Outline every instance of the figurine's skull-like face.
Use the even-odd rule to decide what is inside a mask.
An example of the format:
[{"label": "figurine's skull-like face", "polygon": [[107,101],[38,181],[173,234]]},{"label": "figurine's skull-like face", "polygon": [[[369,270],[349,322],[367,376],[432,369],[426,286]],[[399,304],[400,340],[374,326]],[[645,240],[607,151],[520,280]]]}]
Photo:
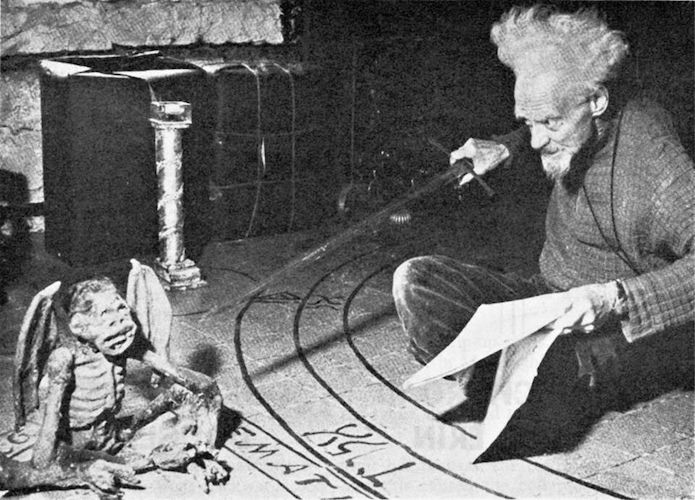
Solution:
[{"label": "figurine's skull-like face", "polygon": [[108,283],[95,290],[86,290],[81,293],[80,302],[84,307],[70,313],[70,329],[77,337],[93,346],[107,356],[116,356],[121,354],[132,344],[136,329],[136,324],[132,316],[131,309],[113,285]]}]

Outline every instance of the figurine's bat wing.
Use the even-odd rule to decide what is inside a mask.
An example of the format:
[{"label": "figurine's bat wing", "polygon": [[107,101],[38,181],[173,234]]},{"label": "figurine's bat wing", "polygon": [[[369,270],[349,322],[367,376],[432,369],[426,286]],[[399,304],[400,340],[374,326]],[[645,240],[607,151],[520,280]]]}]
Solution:
[{"label": "figurine's bat wing", "polygon": [[16,347],[13,377],[13,388],[15,419],[15,429],[19,430],[25,425],[28,414],[39,407],[38,388],[46,361],[51,351],[55,346],[58,332],[56,318],[52,306],[54,296],[62,284],[58,281],[53,283],[36,294],[25,314],[18,338]]},{"label": "figurine's bat wing", "polygon": [[128,279],[126,299],[131,308],[134,312],[140,324],[143,334],[151,343],[155,352],[169,360],[169,343],[171,331],[172,311],[169,300],[154,271],[149,267],[140,263],[134,259],[130,259],[132,267]]}]

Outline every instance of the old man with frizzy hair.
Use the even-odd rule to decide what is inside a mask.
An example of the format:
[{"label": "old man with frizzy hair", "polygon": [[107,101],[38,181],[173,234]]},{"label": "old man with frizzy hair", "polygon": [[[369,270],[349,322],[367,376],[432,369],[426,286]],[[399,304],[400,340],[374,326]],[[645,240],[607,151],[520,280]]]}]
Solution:
[{"label": "old man with frizzy hair", "polygon": [[[610,89],[629,50],[623,34],[610,28],[594,9],[564,14],[546,6],[510,9],[491,29],[491,38],[498,50],[498,58],[515,73],[514,114],[525,125],[508,135],[488,140],[471,138],[450,155],[452,164],[465,157],[473,161],[475,172],[482,175],[495,168],[519,168],[517,160],[529,146],[539,158],[553,186],[546,217],[546,237],[540,258],[540,274],[528,279],[483,268],[442,256],[421,256],[406,261],[394,272],[393,297],[413,354],[422,363],[429,361],[456,337],[480,304],[513,300],[553,292],[566,292],[570,305],[557,322],[577,345],[592,341],[595,355],[612,348],[611,341],[618,340],[627,347],[637,340],[677,329],[692,330],[695,302],[695,172],[692,161],[678,139],[668,114],[654,102],[635,98],[622,103],[612,102]],[[472,374],[470,369],[457,375],[464,390]],[[470,174],[460,179],[462,184],[470,181]]]}]

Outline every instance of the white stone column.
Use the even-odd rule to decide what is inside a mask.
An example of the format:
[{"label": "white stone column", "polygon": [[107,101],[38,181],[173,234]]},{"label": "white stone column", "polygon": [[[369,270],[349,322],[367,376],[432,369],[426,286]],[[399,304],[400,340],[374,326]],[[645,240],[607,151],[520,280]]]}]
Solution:
[{"label": "white stone column", "polygon": [[169,289],[178,289],[195,288],[205,284],[201,277],[201,272],[192,260],[186,258],[183,229],[184,225],[182,159],[182,130],[191,126],[192,118],[190,103],[175,101],[153,101],[150,110],[150,121],[155,130],[155,150],[158,185],[159,255],[156,261],[155,271]]}]

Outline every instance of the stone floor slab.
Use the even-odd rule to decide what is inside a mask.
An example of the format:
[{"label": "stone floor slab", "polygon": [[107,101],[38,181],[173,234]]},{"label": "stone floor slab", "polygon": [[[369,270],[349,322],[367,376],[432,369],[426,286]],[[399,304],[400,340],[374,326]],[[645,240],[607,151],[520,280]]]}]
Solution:
[{"label": "stone floor slab", "polygon": [[693,478],[687,479],[652,464],[645,458],[638,458],[592,476],[588,479],[595,483],[620,492],[625,495],[635,498],[653,498],[657,499],[672,498],[692,498],[695,493]]}]

